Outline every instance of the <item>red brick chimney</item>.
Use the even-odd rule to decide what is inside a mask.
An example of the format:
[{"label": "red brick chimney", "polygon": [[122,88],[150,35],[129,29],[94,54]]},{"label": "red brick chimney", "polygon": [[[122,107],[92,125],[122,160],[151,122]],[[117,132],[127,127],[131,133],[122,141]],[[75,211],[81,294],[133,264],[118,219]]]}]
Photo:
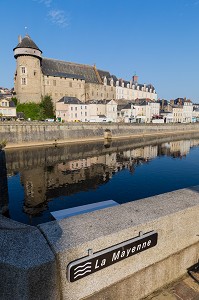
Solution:
[{"label": "red brick chimney", "polygon": [[133,83],[137,83],[138,81],[138,77],[139,76],[135,75],[132,77]]}]

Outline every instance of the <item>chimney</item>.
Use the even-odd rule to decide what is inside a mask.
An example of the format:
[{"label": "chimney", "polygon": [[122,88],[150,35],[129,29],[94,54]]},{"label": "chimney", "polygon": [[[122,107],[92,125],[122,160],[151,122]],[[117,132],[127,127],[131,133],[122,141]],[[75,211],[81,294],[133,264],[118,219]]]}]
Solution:
[{"label": "chimney", "polygon": [[138,83],[138,76],[136,75],[135,74],[132,78],[132,79],[134,83]]},{"label": "chimney", "polygon": [[19,35],[18,38],[18,43],[21,43],[22,39],[21,35]]}]

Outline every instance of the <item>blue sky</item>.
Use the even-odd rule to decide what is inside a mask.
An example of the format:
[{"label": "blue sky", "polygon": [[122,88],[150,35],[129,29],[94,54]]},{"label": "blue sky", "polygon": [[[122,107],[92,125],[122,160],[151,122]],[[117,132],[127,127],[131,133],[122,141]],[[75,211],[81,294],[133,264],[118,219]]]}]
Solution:
[{"label": "blue sky", "polygon": [[1,30],[0,59],[0,86],[12,88],[15,69],[15,60],[13,56],[13,48],[18,44],[18,34],[24,36],[27,32],[43,53],[45,57],[93,65],[95,63],[97,68],[106,70],[120,78],[128,80],[136,73],[139,77],[139,83],[151,83],[155,86],[159,98],[172,99],[179,97],[186,97],[195,102],[199,102],[199,0],[127,0],[121,1],[115,0],[0,0],[1,14],[0,22]]}]

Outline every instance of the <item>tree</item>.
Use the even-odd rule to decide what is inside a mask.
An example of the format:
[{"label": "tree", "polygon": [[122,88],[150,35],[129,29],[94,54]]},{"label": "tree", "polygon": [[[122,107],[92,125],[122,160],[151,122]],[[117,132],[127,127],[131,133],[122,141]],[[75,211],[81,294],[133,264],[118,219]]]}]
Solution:
[{"label": "tree", "polygon": [[12,97],[11,99],[14,103],[16,107],[18,103],[18,99],[16,97]]},{"label": "tree", "polygon": [[54,118],[54,111],[53,104],[51,96],[45,96],[41,98],[43,99],[42,100],[40,104],[40,109],[42,110],[43,116],[44,119],[49,118]]},{"label": "tree", "polygon": [[33,119],[31,120],[36,120],[40,119],[40,105],[36,103],[32,102],[28,102],[30,103],[22,103],[17,105],[17,112],[23,112],[26,119],[29,118]]}]

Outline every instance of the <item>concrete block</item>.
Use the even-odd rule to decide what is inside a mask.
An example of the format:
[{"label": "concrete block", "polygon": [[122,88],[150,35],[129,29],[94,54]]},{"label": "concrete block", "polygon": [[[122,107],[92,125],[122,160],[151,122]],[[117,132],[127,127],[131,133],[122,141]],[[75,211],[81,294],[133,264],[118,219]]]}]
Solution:
[{"label": "concrete block", "polygon": [[[198,235],[199,229],[199,224],[196,219],[199,214],[199,187],[192,187],[194,188],[180,190],[128,203],[99,211],[73,217],[40,225],[39,227],[48,241],[59,262],[60,272],[60,277],[62,288],[62,298],[69,300],[76,300],[85,298],[89,296],[116,284],[121,281],[138,274],[136,277],[137,283],[133,280],[129,281],[133,285],[138,285],[139,279],[139,275],[147,268],[151,267],[150,273],[154,266],[163,260],[163,263],[153,276],[149,275],[149,286],[148,293],[152,293],[153,289],[152,278],[157,282],[162,271],[164,274],[159,284],[165,284],[165,280],[171,281],[176,279],[176,274],[182,274],[186,272],[185,268],[197,261],[198,256],[197,251],[199,239]],[[158,244],[154,247],[136,255],[128,258],[72,283],[68,281],[66,275],[67,269],[67,265],[71,262],[88,255],[88,250],[92,249],[94,253],[135,237],[141,232],[148,232],[152,230],[158,231]],[[166,274],[167,264],[166,262],[169,257],[176,257],[172,262],[172,266],[178,265],[178,261],[182,262],[176,271]],[[117,291],[118,299],[127,299],[119,296],[119,291]],[[186,253],[182,252],[184,249],[188,249]],[[193,252],[190,247],[194,247]]]},{"label": "concrete block", "polygon": [[6,300],[39,299],[43,300],[50,299],[60,299],[59,292],[59,288],[58,273],[54,255],[45,239],[38,228],[29,226],[13,221],[2,216],[0,216],[0,294],[0,300]]}]

